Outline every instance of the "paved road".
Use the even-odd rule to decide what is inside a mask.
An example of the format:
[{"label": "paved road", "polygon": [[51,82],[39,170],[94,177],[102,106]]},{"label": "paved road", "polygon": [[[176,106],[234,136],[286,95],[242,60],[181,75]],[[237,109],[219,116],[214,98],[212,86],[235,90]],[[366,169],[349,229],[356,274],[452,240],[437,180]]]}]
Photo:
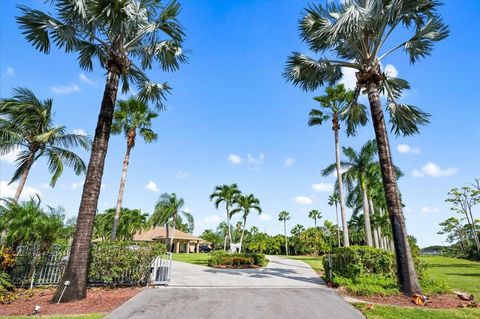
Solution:
[{"label": "paved road", "polygon": [[125,319],[129,318],[140,319],[153,318],[178,319],[182,318],[191,319],[235,319],[240,318],[253,319],[257,318],[266,319],[298,319],[309,318],[361,319],[362,315],[339,296],[332,290],[326,287],[324,283],[308,265],[300,261],[277,257],[269,256],[270,262],[267,267],[261,269],[239,270],[219,270],[206,267],[178,262],[173,263],[172,281],[169,287],[145,290],[108,315],[108,319]]}]

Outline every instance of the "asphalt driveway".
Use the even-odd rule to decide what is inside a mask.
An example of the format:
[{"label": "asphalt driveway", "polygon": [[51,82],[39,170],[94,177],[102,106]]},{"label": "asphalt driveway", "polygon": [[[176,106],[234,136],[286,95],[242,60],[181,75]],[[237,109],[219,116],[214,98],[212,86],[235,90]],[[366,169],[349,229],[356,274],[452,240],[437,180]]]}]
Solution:
[{"label": "asphalt driveway", "polygon": [[171,284],[167,287],[147,289],[131,299],[106,317],[110,319],[137,318],[162,318],[211,319],[240,318],[285,319],[322,318],[351,319],[364,318],[360,313],[329,288],[308,265],[300,261],[273,256],[269,256],[270,262],[267,267],[260,269],[236,270],[222,270],[173,261]]}]

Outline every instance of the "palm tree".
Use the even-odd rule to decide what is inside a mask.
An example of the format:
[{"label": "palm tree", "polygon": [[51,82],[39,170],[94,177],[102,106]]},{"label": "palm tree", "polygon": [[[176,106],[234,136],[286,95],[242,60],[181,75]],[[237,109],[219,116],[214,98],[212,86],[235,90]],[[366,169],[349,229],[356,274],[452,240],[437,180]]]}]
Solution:
[{"label": "palm tree", "polygon": [[223,246],[224,251],[226,251],[227,240],[228,234],[229,226],[225,221],[221,221],[217,228],[217,233],[224,238],[224,242]]},{"label": "palm tree", "polygon": [[[122,207],[119,222],[118,220],[116,240],[132,240],[134,235],[139,231],[145,229],[148,225],[147,221],[148,217],[148,213],[144,213],[139,209],[130,209]],[[102,240],[106,240],[111,237],[112,225],[116,212],[116,208],[111,208],[102,213],[100,213],[95,216],[94,231],[94,238],[101,238]]]},{"label": "palm tree", "polygon": [[283,221],[284,227],[285,246],[286,255],[288,256],[288,241],[286,229],[286,221],[291,219],[290,218],[289,212],[285,211],[281,211],[279,214],[278,219],[279,221]]},{"label": "palm tree", "polygon": [[158,63],[164,72],[178,70],[181,63],[186,62],[186,57],[181,48],[184,37],[183,28],[177,19],[181,6],[176,0],[164,4],[159,1],[141,1],[137,0],[105,1],[52,0],[52,8],[57,13],[53,15],[24,6],[19,6],[21,13],[16,19],[27,41],[42,53],[49,54],[52,43],[61,50],[77,53],[79,66],[86,71],[91,71],[95,62],[106,71],[106,81],[95,132],[91,154],[81,199],[74,238],[66,269],[52,300],[57,301],[63,289],[63,283],[68,280],[70,284],[62,299],[63,302],[86,298],[87,271],[89,251],[92,236],[94,217],[96,213],[115,104],[120,81],[123,93],[127,93],[134,84],[138,92],[137,97],[144,102],[154,102],[158,107],[162,107],[162,101],[170,90],[168,83],[155,83],[144,73]]},{"label": "palm tree", "polygon": [[[339,192],[335,191],[334,192],[334,193],[328,197],[328,205],[333,206],[334,204],[336,213],[337,231],[337,238],[339,248],[341,246],[340,235],[340,230],[338,216],[338,205],[340,201],[340,197]],[[344,232],[348,232],[348,226],[346,225],[342,225],[343,229]],[[344,239],[345,241],[345,237],[344,235]],[[341,174],[337,175],[340,176],[340,175]],[[348,239],[348,234],[347,237]]]},{"label": "palm tree", "polygon": [[125,191],[126,176],[129,163],[131,150],[135,145],[137,131],[147,144],[157,139],[157,134],[151,129],[152,119],[156,118],[158,114],[149,110],[148,106],[143,101],[133,98],[118,102],[118,107],[114,114],[114,117],[112,127],[112,133],[117,134],[124,133],[127,140],[126,154],[125,154],[117,202],[112,228],[110,240],[114,241],[116,238],[117,230],[123,199],[124,189]]},{"label": "palm tree", "polygon": [[174,234],[178,218],[180,217],[180,213],[185,216],[189,220],[193,220],[193,216],[188,212],[181,210],[185,203],[182,198],[178,198],[175,193],[167,194],[169,193],[164,193],[160,195],[155,207],[154,211],[150,219],[150,223],[153,227],[163,225],[165,225],[168,233],[169,226],[172,228],[170,236],[169,245],[169,251],[173,253],[173,248]]},{"label": "palm tree", "polygon": [[75,147],[81,147],[86,150],[91,146],[87,136],[68,132],[65,126],[53,126],[53,102],[50,98],[42,101],[37,98],[32,91],[26,88],[15,88],[13,97],[0,100],[0,156],[17,149],[21,150],[16,158],[17,168],[10,182],[20,181],[13,199],[17,202],[24,187],[32,166],[40,157],[46,157],[48,164],[48,168],[51,174],[50,186],[54,186],[62,173],[65,165],[72,167],[76,175],[84,173],[86,169],[84,163],[80,157],[69,149]]},{"label": "palm tree", "polygon": [[[374,0],[370,1],[352,0],[339,3],[329,2],[324,6],[312,6],[305,10],[305,15],[299,24],[302,39],[313,52],[322,54],[331,53],[332,59],[326,58],[314,59],[295,51],[289,58],[284,75],[288,81],[307,90],[313,90],[326,83],[332,85],[343,77],[342,67],[353,69],[356,73],[355,97],[349,107],[354,109],[358,95],[363,91],[367,93],[377,142],[384,186],[395,244],[398,278],[402,291],[408,295],[421,291],[408,242],[407,233],[387,135],[387,131],[379,94],[383,92],[387,97],[387,106],[394,133],[399,134],[410,135],[418,133],[420,125],[428,124],[428,115],[415,106],[398,103],[402,91],[410,88],[407,81],[389,76],[381,69],[381,63],[394,52],[401,49],[408,55],[412,64],[431,54],[434,43],[448,37],[449,31],[436,10],[439,3],[433,0],[420,0],[416,1],[404,0]],[[408,37],[389,48],[395,40]],[[400,31],[396,38],[391,37],[394,31]]]},{"label": "palm tree", "polygon": [[230,185],[218,185],[214,188],[214,192],[210,196],[210,201],[215,200],[214,204],[217,210],[221,203],[225,203],[226,213],[226,221],[228,228],[227,236],[230,243],[232,242],[231,229],[230,221],[232,216],[231,209],[233,206],[237,197],[241,194],[240,190],[238,189],[238,185],[235,183]]},{"label": "palm tree", "polygon": [[[364,105],[357,104],[355,108],[347,108],[354,96],[354,92],[346,89],[342,83],[334,87],[327,87],[325,91],[326,95],[315,97],[314,99],[319,102],[323,110],[313,109],[310,111],[308,125],[313,126],[321,125],[325,120],[332,119],[332,130],[334,131],[335,145],[336,171],[339,195],[342,220],[342,227],[347,230],[347,222],[343,191],[343,183],[340,168],[340,148],[339,137],[340,121],[344,120],[347,126],[346,131],[348,135],[355,135],[357,125],[365,125],[367,121],[366,108]],[[349,247],[348,231],[344,233],[344,246]]]},{"label": "palm tree", "polygon": [[314,224],[316,228],[317,226],[317,219],[321,219],[322,215],[320,211],[316,210],[311,210],[308,215],[308,217],[314,220]]},{"label": "palm tree", "polygon": [[242,250],[242,246],[245,230],[247,218],[251,210],[256,210],[258,214],[261,214],[262,212],[259,199],[252,194],[248,195],[240,195],[235,198],[235,203],[238,207],[231,211],[231,215],[242,212],[242,221],[243,219],[240,241],[240,250]]},{"label": "palm tree", "polygon": [[[374,161],[377,149],[374,141],[370,140],[364,145],[358,153],[352,147],[343,147],[343,151],[348,161],[341,161],[342,168],[347,170],[342,174],[346,183],[347,189],[352,190],[355,181],[357,182],[362,192],[363,208],[365,224],[365,230],[366,242],[368,246],[373,246],[373,240],[371,228],[369,204],[368,191],[368,183],[367,176],[368,172],[376,163]],[[325,176],[330,174],[335,170],[336,164],[335,162],[324,169],[321,173]]]}]

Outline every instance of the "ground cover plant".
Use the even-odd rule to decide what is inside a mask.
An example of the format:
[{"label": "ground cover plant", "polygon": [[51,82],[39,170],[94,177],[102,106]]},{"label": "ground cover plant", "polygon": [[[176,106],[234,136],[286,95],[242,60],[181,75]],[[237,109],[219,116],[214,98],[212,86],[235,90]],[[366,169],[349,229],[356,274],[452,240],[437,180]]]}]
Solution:
[{"label": "ground cover plant", "polygon": [[370,305],[357,303],[353,305],[362,312],[367,319],[395,319],[399,318],[406,319],[471,319],[480,318],[480,309],[436,309],[414,308],[409,308],[393,306],[377,305]]}]

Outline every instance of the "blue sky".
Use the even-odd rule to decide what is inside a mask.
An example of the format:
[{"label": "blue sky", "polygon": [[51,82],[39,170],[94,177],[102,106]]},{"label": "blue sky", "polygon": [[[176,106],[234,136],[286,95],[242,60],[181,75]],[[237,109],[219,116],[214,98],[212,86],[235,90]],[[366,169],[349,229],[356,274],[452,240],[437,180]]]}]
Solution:
[{"label": "blue sky", "polygon": [[[208,228],[215,228],[224,215],[222,210],[216,211],[208,197],[215,185],[236,182],[244,193],[253,193],[260,199],[265,216],[250,216],[248,223],[273,234],[282,232],[282,224],[276,219],[281,210],[288,210],[292,216],[289,227],[295,224],[314,225],[307,215],[310,209],[319,209],[326,219],[335,220],[335,211],[326,204],[334,177],[321,178],[320,170],[334,161],[333,136],[329,126],[312,128],[306,125],[308,111],[316,105],[311,97],[322,94],[322,90],[306,93],[286,83],[281,76],[286,58],[293,50],[307,51],[298,38],[297,22],[307,1],[184,1],[180,19],[187,30],[186,48],[191,50],[188,63],[175,73],[164,73],[157,69],[148,74],[156,81],[168,81],[174,89],[166,102],[168,109],[160,114],[153,126],[160,138],[153,145],[138,141],[132,153],[123,206],[151,212],[160,192],[174,192],[185,199],[186,205],[196,219],[196,235]],[[418,238],[420,245],[440,244],[444,237],[436,234],[439,222],[452,215],[444,200],[449,189],[470,182],[479,177],[480,137],[479,123],[480,77],[480,2],[472,0],[447,1],[440,11],[451,31],[451,36],[436,46],[432,56],[413,66],[409,65],[408,58],[400,52],[385,60],[385,66],[410,82],[412,89],[404,96],[405,102],[419,106],[432,115],[431,124],[423,128],[420,135],[404,138],[390,136],[394,162],[406,173],[399,183],[405,205],[405,214],[408,232]],[[41,54],[28,44],[15,24],[14,16],[19,14],[17,3],[37,8],[47,8],[42,0],[26,1],[0,1],[0,40],[0,97],[10,97],[12,88],[20,86],[31,88],[40,98],[54,98],[55,122],[66,126],[71,130],[82,130],[89,135],[93,134],[105,81],[104,71],[98,68],[91,73],[82,72],[76,62],[76,54],[66,54],[55,49],[48,55]],[[44,204],[64,206],[68,216],[75,216],[78,211],[83,176],[76,176],[67,168],[54,189],[47,187],[49,179],[44,161],[37,161],[29,177],[25,194],[40,192]],[[113,136],[110,142],[99,205],[100,211],[115,205],[125,147],[124,136]],[[12,188],[6,186],[14,170],[11,153],[0,160],[1,196],[11,196]],[[355,138],[348,138],[342,133],[340,143],[357,148],[374,135],[370,122]],[[346,74],[344,82],[351,86],[351,74]],[[473,213],[480,219],[480,207]],[[84,160],[88,162],[88,154],[82,153]]]}]

